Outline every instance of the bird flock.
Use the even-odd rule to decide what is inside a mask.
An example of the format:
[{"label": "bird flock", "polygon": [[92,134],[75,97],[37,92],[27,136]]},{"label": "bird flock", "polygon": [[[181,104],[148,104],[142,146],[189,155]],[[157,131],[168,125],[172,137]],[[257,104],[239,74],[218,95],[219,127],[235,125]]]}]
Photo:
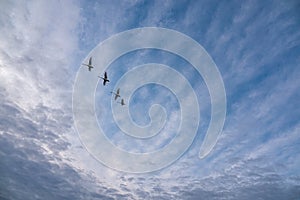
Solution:
[{"label": "bird flock", "polygon": [[[121,104],[123,107],[125,104],[123,97],[122,99],[120,93],[120,88],[118,88],[116,92],[113,91],[110,93],[114,95],[114,100],[117,101],[117,103]],[[98,76],[98,78],[103,80],[103,84],[105,87],[106,83],[110,82],[108,78],[107,72],[104,72],[104,77]],[[84,63],[82,63],[82,65],[87,66],[89,71],[91,71],[94,67],[92,63],[92,57],[90,57],[89,60],[88,64]],[[117,99],[120,97],[121,99],[122,100],[118,102]]]}]

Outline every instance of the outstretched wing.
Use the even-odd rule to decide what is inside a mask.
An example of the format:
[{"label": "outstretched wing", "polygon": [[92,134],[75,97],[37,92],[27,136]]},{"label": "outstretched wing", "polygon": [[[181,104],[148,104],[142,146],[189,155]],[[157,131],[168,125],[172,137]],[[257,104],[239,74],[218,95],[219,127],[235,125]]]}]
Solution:
[{"label": "outstretched wing", "polygon": [[118,88],[116,94],[119,95],[120,93],[120,88]]},{"label": "outstretched wing", "polygon": [[105,72],[104,75],[104,79],[107,79],[107,72]]},{"label": "outstretched wing", "polygon": [[92,64],[92,57],[90,57],[89,62],[90,67]]}]

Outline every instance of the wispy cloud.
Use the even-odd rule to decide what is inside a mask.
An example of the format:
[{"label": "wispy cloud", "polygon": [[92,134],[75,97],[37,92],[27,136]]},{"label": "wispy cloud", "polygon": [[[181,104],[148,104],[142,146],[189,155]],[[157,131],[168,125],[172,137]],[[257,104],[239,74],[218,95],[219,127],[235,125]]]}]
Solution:
[{"label": "wispy cloud", "polygon": [[[116,3],[101,1],[50,1],[0,2],[0,135],[0,198],[7,199],[192,199],[295,199],[299,197],[299,121],[300,112],[298,108],[299,90],[299,14],[299,4],[295,1],[252,2],[186,1],[181,2],[169,1],[124,1]],[[219,68],[224,79],[228,103],[228,113],[223,133],[212,153],[205,160],[199,160],[197,154],[206,130],[200,130],[194,142],[187,153],[169,167],[153,173],[134,175],[111,170],[98,162],[82,147],[72,121],[71,104],[72,84],[81,61],[86,54],[96,45],[114,33],[141,26],[158,26],[170,28],[183,32],[200,42],[212,57]],[[200,128],[206,129],[209,119],[209,99],[207,91],[202,93],[204,86],[194,74],[192,70],[183,70],[180,66],[173,66],[190,79],[198,97],[203,98],[205,103],[204,121]],[[148,143],[144,146],[138,142],[119,140],[118,129],[114,128],[116,135],[111,135],[112,140],[128,149],[150,151],[163,145],[169,135]],[[125,60],[119,71],[115,72],[113,66],[109,68],[113,82],[135,65],[150,61],[149,54],[143,52]],[[170,114],[165,129],[172,130],[179,121],[170,107],[166,106]],[[169,55],[152,54],[165,65],[172,62],[185,64]],[[97,92],[99,96],[107,95],[107,102],[99,103],[100,111],[105,110],[111,99],[99,86]],[[135,96],[136,100],[150,93],[142,88]],[[161,92],[152,102],[161,102]],[[135,111],[136,117],[140,117],[140,113]],[[100,113],[105,117],[112,114]],[[144,105],[151,105],[150,99]],[[137,103],[136,109],[143,109]],[[143,117],[140,121],[145,122],[147,118]],[[113,89],[112,83],[107,90]]]},{"label": "wispy cloud", "polygon": [[[60,102],[66,87],[57,88],[57,85],[66,86],[70,87],[71,80],[69,70],[73,63],[71,56],[75,55],[74,52],[77,46],[77,37],[72,34],[76,27],[79,14],[79,9],[71,2],[54,2],[50,3],[42,2],[22,2],[2,3],[1,8],[5,16],[0,19],[5,25],[1,27],[1,54],[1,87],[5,88],[9,93],[9,98],[15,102],[22,106],[33,107],[39,103],[46,105],[55,106]],[[68,8],[67,13],[63,8]]]}]

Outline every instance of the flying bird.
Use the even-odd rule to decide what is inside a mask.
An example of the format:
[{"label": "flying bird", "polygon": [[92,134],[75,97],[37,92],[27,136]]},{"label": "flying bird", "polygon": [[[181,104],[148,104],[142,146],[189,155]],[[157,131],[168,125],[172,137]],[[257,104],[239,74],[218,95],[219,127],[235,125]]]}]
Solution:
[{"label": "flying bird", "polygon": [[116,93],[112,91],[111,93],[115,95],[114,99],[117,100],[118,97],[120,97],[120,88],[118,88]]},{"label": "flying bird", "polygon": [[109,82],[107,75],[107,72],[105,72],[104,75],[104,77],[97,76],[102,79],[103,79],[103,85],[106,85],[106,82]]},{"label": "flying bird", "polygon": [[88,64],[83,63],[82,65],[83,65],[87,66],[89,71],[91,71],[91,69],[95,67],[92,66],[92,57],[90,57],[89,60]]},{"label": "flying bird", "polygon": [[117,102],[120,103],[123,107],[125,104],[124,99],[121,99],[121,102]]}]

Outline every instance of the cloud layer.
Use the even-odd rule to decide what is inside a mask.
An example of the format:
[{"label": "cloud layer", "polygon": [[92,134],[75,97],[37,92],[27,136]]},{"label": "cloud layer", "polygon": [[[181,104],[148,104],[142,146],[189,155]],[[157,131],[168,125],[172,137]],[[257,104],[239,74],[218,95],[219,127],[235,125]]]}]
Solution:
[{"label": "cloud layer", "polygon": [[[298,66],[300,60],[299,3],[292,0],[284,1],[246,1],[242,2],[208,1],[122,1],[122,3],[113,3],[106,1],[60,1],[20,1],[16,2],[2,1],[0,7],[0,199],[7,199],[258,199],[297,199],[300,195],[300,174],[299,125],[300,112],[298,104],[300,87],[299,81],[300,73]],[[198,151],[210,118],[210,104],[207,89],[200,76],[183,61],[173,59],[171,55],[141,51],[115,63],[109,68],[113,79],[119,77],[134,65],[155,60],[164,64],[178,63],[175,68],[188,77],[201,102],[201,124],[197,137],[187,153],[169,167],[157,172],[137,175],[118,172],[101,165],[82,147],[73,124],[72,113],[72,85],[81,61],[97,44],[113,34],[133,27],[156,26],[174,29],[189,35],[203,46],[213,59],[218,67],[224,80],[227,96],[228,111],[224,130],[213,152],[206,159],[198,160]],[[136,94],[135,99],[141,99],[153,90],[149,88],[142,88]],[[123,64],[123,68],[116,74],[114,64]],[[105,104],[99,104],[99,110],[106,110]],[[99,88],[96,95],[103,96],[103,91]],[[162,93],[158,92],[157,99],[161,102]],[[141,118],[140,123],[146,123],[148,118]],[[119,137],[111,135],[112,140],[118,141]],[[151,100],[146,100],[145,105],[150,105]],[[133,102],[133,107],[143,108]],[[137,150],[135,146],[130,146],[131,150]],[[113,89],[113,82],[107,89]],[[107,114],[99,114],[100,118]]]}]

